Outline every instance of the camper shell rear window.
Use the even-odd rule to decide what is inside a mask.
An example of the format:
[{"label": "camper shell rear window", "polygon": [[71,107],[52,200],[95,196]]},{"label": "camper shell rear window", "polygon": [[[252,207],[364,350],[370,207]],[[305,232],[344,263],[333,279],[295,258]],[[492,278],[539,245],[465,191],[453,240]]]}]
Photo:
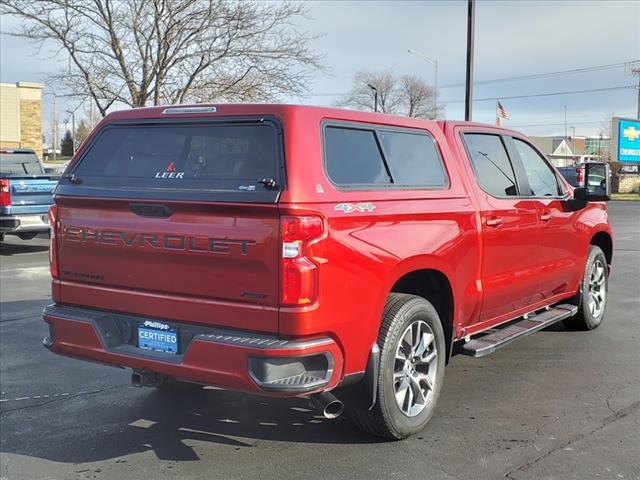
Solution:
[{"label": "camper shell rear window", "polygon": [[191,199],[273,202],[281,189],[283,173],[281,137],[278,123],[272,120],[246,120],[209,122],[175,122],[113,123],[103,127],[71,170],[63,177],[58,193],[67,194],[80,190],[80,194],[115,197]]}]

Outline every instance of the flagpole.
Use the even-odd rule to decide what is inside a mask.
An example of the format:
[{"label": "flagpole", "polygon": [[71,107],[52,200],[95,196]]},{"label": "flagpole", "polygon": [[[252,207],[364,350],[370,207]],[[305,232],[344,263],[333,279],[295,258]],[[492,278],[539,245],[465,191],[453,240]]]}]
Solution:
[{"label": "flagpole", "polygon": [[500,126],[500,121],[498,111],[498,99],[496,99],[495,111],[496,113],[496,125],[499,126]]}]

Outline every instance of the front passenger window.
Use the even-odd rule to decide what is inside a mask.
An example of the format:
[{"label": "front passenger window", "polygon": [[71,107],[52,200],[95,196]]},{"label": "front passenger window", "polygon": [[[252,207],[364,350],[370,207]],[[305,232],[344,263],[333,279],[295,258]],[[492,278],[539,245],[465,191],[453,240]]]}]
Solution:
[{"label": "front passenger window", "polygon": [[540,197],[561,195],[556,174],[541,156],[528,144],[521,140],[514,138],[514,142],[519,155],[522,161],[533,196]]},{"label": "front passenger window", "polygon": [[505,147],[500,136],[491,134],[465,133],[463,138],[479,185],[486,192],[495,197],[517,196],[518,192],[514,172]]}]

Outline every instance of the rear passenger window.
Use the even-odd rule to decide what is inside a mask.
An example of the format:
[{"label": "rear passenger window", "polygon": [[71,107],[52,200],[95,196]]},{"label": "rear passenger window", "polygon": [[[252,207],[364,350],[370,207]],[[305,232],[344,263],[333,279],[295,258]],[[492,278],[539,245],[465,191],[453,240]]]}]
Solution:
[{"label": "rear passenger window", "polygon": [[443,187],[448,183],[446,174],[434,140],[425,133],[410,131],[356,128],[333,126],[328,126],[324,128],[325,159],[328,176],[334,183],[347,186],[370,185],[409,187]]},{"label": "rear passenger window", "polygon": [[380,135],[386,157],[394,184],[398,184],[410,186],[443,186],[448,182],[434,141],[427,135],[419,133],[409,133],[394,131],[381,131]]},{"label": "rear passenger window", "polygon": [[373,130],[332,127],[327,127],[324,132],[328,175],[332,181],[338,184],[352,185],[357,184],[386,184],[391,182],[385,166],[384,161]]},{"label": "rear passenger window", "polygon": [[499,197],[518,195],[514,171],[504,145],[499,135],[466,133],[464,139],[472,164],[475,175],[480,186],[483,190],[491,195]]}]

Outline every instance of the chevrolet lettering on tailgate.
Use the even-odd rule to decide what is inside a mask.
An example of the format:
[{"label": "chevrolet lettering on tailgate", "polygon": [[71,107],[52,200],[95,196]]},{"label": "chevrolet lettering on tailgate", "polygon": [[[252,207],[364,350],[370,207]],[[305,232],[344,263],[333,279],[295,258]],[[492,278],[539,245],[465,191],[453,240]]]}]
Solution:
[{"label": "chevrolet lettering on tailgate", "polygon": [[229,254],[237,251],[242,255],[247,255],[249,246],[255,245],[256,241],[237,239],[224,239],[204,237],[153,233],[127,232],[111,230],[104,230],[70,226],[64,226],[64,240],[76,242],[90,242],[94,244],[118,246],[123,247],[144,247],[167,250],[175,250],[195,252],[206,252],[214,254]]}]

